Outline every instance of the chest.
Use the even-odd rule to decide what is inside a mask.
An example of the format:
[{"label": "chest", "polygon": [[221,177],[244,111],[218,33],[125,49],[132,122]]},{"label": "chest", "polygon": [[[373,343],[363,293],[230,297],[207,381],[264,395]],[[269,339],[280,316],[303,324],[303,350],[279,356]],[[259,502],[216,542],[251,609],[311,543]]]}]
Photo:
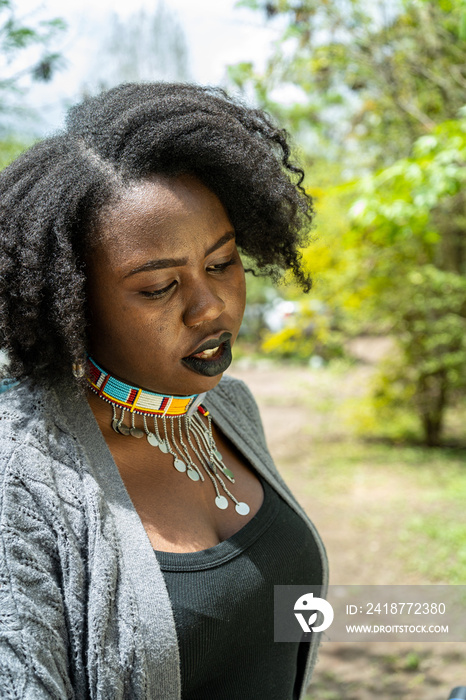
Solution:
[{"label": "chest", "polygon": [[274,608],[275,586],[313,585],[320,586],[322,579],[320,559],[313,536],[303,521],[267,482],[263,480],[264,502],[257,517],[246,525],[235,537],[208,550],[191,553],[156,552],[167,587],[173,609],[180,649],[182,687],[186,698],[210,697],[232,700],[248,697],[259,699],[298,697],[296,691],[304,671],[304,660],[299,658],[300,642],[277,645],[274,641]]},{"label": "chest", "polygon": [[[211,547],[232,536],[254,517],[263,502],[263,490],[257,475],[243,456],[223,434],[214,427],[213,434],[217,448],[222,455],[224,464],[234,476],[234,483],[221,476],[231,497],[225,492],[220,482],[216,478],[217,491],[208,470],[199,467],[201,477],[194,481],[184,472],[178,472],[174,465],[175,460],[172,454],[165,454],[156,447],[151,446],[146,439],[136,440],[125,436],[109,435],[106,439],[120,475],[154,549],[169,552],[189,552],[202,550]],[[243,516],[235,509],[235,501],[249,505],[249,512]],[[217,507],[216,497],[219,493],[228,504],[224,510]],[[191,448],[190,453],[195,463],[200,464]]]}]

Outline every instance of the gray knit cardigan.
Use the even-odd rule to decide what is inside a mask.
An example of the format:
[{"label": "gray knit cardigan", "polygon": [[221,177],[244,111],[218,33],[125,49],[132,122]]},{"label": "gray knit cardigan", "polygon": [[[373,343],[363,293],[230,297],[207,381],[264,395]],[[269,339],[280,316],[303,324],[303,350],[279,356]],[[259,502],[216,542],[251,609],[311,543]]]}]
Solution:
[{"label": "gray knit cardigan", "polygon": [[[4,700],[67,700],[181,700],[178,646],[173,614],[164,580],[152,547],[87,402],[71,384],[64,383],[54,388],[33,388],[26,382],[0,396],[0,697]],[[327,583],[327,564],[324,550],[316,530],[279,475],[268,452],[257,407],[244,383],[225,376],[204,402],[217,424],[257,470],[307,523],[319,545],[323,565],[325,590]],[[305,678],[300,697],[304,696],[317,655],[318,635],[310,645]]]}]

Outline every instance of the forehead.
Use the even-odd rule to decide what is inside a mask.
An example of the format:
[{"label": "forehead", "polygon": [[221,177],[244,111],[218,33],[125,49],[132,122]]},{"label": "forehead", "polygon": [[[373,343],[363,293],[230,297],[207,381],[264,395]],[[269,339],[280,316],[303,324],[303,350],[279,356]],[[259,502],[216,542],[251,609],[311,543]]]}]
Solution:
[{"label": "forehead", "polygon": [[212,240],[233,228],[222,204],[215,194],[192,175],[183,175],[178,177],[156,176],[130,186],[119,195],[117,200],[104,208],[100,215],[95,234],[94,252],[98,252],[115,261],[127,261],[130,266],[134,259],[146,254],[157,252],[162,255],[188,251],[193,248],[207,246]]}]

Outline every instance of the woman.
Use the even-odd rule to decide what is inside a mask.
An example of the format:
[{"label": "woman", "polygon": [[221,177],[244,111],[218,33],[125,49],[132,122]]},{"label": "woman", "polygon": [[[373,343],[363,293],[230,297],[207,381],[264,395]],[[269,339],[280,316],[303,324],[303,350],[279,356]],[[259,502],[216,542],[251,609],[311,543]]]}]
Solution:
[{"label": "woman", "polygon": [[268,453],[256,405],[244,383],[222,376],[229,365],[245,304],[244,272],[238,248],[257,269],[274,277],[288,268],[306,290],[311,285],[299,266],[300,231],[311,214],[311,203],[300,186],[302,172],[290,163],[286,137],[262,112],[246,108],[217,90],[186,85],[123,85],[71,109],[65,132],[34,146],[1,174],[1,323],[10,363],[7,372],[21,383],[3,395],[0,428],[1,522],[0,697],[128,699],[303,698],[315,660],[317,643],[281,644],[273,642],[273,586],[283,584],[327,585],[325,553],[316,531],[280,477]]}]

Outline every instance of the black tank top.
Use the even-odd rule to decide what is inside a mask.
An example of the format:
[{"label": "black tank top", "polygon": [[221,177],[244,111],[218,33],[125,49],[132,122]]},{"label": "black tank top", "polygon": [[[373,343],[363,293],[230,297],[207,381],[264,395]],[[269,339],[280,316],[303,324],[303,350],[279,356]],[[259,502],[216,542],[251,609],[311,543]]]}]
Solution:
[{"label": "black tank top", "polygon": [[320,555],[313,535],[301,517],[261,478],[264,494],[264,500],[257,514],[240,530],[230,538],[209,549],[188,553],[155,552],[163,572],[173,609],[180,651],[182,700],[293,700],[299,697],[308,647],[306,642],[274,642],[273,616],[274,606],[274,585],[304,585],[321,586],[322,570]]}]

